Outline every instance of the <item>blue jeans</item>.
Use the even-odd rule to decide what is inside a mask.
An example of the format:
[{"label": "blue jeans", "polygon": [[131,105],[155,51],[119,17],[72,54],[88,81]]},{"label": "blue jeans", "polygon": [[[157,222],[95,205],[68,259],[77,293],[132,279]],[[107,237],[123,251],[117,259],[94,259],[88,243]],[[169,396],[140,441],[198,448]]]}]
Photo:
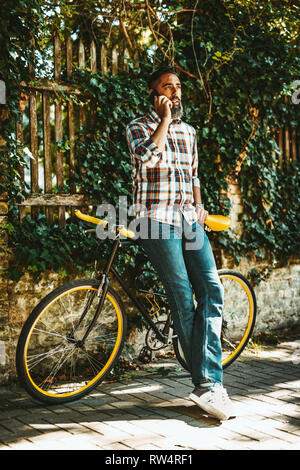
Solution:
[{"label": "blue jeans", "polygon": [[[148,256],[160,279],[165,289],[176,333],[179,339],[194,384],[206,382],[222,383],[222,351],[220,337],[221,332],[223,301],[223,288],[218,275],[214,257],[209,240],[202,226],[196,222],[190,226],[182,220],[181,228],[146,218],[142,218],[138,220],[145,229],[145,222],[149,229],[141,231],[139,242]],[[195,294],[197,305],[195,309],[193,294]]]}]

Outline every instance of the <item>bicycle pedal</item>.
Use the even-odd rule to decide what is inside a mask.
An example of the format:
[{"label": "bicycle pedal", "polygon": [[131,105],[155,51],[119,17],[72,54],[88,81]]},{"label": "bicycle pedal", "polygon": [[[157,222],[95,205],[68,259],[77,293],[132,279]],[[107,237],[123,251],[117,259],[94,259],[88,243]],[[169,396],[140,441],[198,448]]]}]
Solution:
[{"label": "bicycle pedal", "polygon": [[152,358],[152,351],[146,346],[144,346],[141,350],[138,357],[138,360],[144,363],[148,363],[151,362]]}]

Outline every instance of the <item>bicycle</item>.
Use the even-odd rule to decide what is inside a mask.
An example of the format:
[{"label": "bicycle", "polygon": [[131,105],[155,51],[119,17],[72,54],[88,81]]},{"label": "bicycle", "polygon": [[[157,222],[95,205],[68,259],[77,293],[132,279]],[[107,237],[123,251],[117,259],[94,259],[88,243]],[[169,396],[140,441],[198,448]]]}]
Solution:
[{"label": "bicycle", "polygon": [[[107,378],[122,352],[127,329],[127,318],[123,302],[119,295],[111,285],[109,279],[111,273],[132,302],[149,327],[145,340],[145,345],[140,354],[140,359],[148,360],[150,353],[171,345],[179,362],[184,369],[188,370],[180,343],[173,327],[171,315],[168,311],[164,320],[157,316],[160,309],[155,296],[165,295],[145,290],[148,299],[152,296],[150,313],[139,297],[129,287],[112,265],[119,246],[131,244],[134,233],[121,226],[114,226],[115,235],[111,252],[103,272],[98,273],[95,278],[73,280],[55,289],[43,298],[33,310],[26,321],[19,336],[16,353],[16,363],[17,373],[21,384],[32,397],[47,404],[64,403],[82,398]],[[233,363],[240,355],[247,345],[253,330],[256,318],[256,300],[254,291],[248,280],[241,274],[232,270],[218,270],[224,288],[225,296],[221,337],[223,352],[222,364],[224,369]],[[209,215],[205,223],[209,230],[223,230],[229,227],[231,219],[221,216]],[[97,225],[101,224],[109,228],[109,222],[81,213],[78,209],[75,213],[78,218]]]}]

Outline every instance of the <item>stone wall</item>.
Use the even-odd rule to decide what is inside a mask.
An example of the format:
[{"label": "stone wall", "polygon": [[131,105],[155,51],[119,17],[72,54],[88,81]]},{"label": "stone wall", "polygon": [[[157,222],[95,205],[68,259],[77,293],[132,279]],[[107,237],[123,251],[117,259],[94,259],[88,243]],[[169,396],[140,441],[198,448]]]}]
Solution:
[{"label": "stone wall", "polygon": [[8,284],[8,280],[3,276],[3,272],[7,269],[8,263],[8,257],[6,251],[6,234],[3,227],[7,221],[7,211],[8,209],[6,201],[6,195],[0,195],[0,383],[8,378],[11,370],[14,366],[8,365],[7,346],[10,341],[10,336],[11,330],[10,325]]},{"label": "stone wall", "polygon": [[[257,302],[257,308],[258,312],[255,330],[255,334],[262,332],[280,332],[284,333],[287,329],[291,329],[295,325],[300,325],[300,262],[296,259],[291,259],[288,266],[275,268],[271,273],[268,279],[260,281],[254,288]],[[263,262],[251,263],[243,259],[236,269],[247,277],[247,273],[255,267],[259,273],[267,264]],[[223,268],[231,267],[231,263],[224,259]]]}]

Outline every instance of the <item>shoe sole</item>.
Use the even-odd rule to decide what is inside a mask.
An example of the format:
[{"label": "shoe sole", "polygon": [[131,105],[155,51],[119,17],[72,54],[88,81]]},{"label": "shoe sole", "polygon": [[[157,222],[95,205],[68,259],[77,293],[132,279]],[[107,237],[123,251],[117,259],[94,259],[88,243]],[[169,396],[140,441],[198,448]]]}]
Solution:
[{"label": "shoe sole", "polygon": [[195,403],[202,409],[211,415],[222,421],[228,420],[231,416],[229,416],[225,414],[211,406],[207,403],[202,401],[201,398],[196,395],[192,393],[189,398]]}]

